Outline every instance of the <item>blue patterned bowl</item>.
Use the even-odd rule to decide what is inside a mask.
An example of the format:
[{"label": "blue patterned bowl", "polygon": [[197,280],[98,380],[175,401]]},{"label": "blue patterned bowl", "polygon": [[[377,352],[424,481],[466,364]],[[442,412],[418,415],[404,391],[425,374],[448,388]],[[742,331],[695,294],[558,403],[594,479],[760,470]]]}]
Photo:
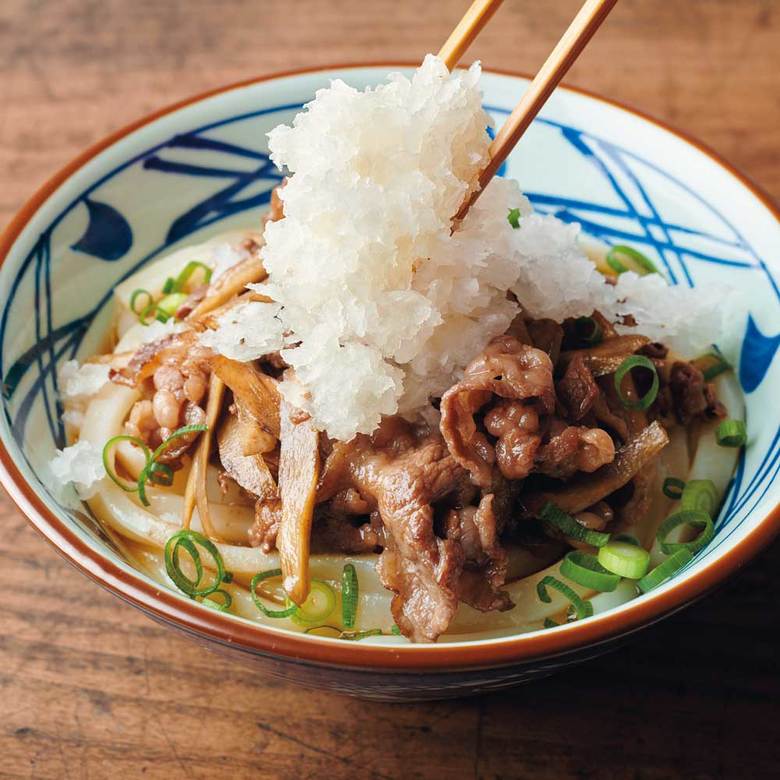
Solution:
[{"label": "blue patterned bowl", "polygon": [[[60,506],[44,485],[44,466],[63,441],[55,366],[65,360],[95,351],[99,327],[86,332],[92,320],[106,321],[110,289],[140,266],[171,248],[231,228],[255,225],[281,175],[268,159],[265,132],[285,121],[335,76],[359,87],[382,81],[388,66],[356,66],[283,75],[230,87],[172,107],[123,130],[89,150],[50,180],[22,209],[0,239],[0,358],[3,381],[0,475],[7,490],[36,527],[80,570],[151,616],[272,673],[312,685],[379,698],[437,698],[509,686],[603,651],[609,644],[679,608],[715,586],[765,546],[780,526],[780,484],[775,480],[780,464],[780,364],[774,359],[780,340],[780,227],[777,209],[753,186],[711,152],[637,113],[578,91],[559,89],[508,161],[505,172],[517,178],[537,209],[581,224],[585,232],[605,242],[631,243],[655,259],[673,283],[692,286],[713,279],[745,294],[750,316],[732,324],[741,346],[738,377],[746,396],[749,446],[739,460],[712,543],[682,574],[654,592],[596,617],[547,632],[432,646],[389,646],[343,642],[268,628],[205,608],[159,585],[130,567],[86,512]],[[528,80],[516,76],[488,72],[483,80],[486,107],[499,124],[512,108]]]}]

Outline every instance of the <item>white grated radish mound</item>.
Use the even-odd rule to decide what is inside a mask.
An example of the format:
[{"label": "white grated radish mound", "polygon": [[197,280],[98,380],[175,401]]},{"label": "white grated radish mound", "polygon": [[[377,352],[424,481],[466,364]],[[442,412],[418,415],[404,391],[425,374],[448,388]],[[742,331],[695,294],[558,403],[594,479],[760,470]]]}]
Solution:
[{"label": "white grated radish mound", "polygon": [[[202,342],[229,356],[247,360],[284,341],[283,357],[295,370],[295,378],[285,379],[280,388],[290,402],[309,411],[318,427],[341,441],[375,430],[382,415],[400,412],[408,416],[431,410],[429,402],[461,377],[463,369],[492,338],[504,332],[521,308],[506,296],[510,289],[530,315],[558,320],[591,314],[596,308],[618,323],[629,312],[636,318],[638,332],[663,340],[687,355],[707,345],[721,329],[714,296],[692,295],[690,290],[670,289],[661,277],[624,274],[616,286],[608,285],[577,244],[578,227],[534,213],[514,180],[494,179],[452,235],[451,218],[471,189],[488,153],[487,116],[481,106],[478,65],[453,75],[431,54],[410,80],[396,73],[383,85],[360,92],[339,81],[320,91],[290,126],[279,126],[269,134],[272,160],[292,174],[281,193],[285,218],[267,225],[262,258],[269,276],[264,284],[250,286],[274,300],[234,309],[214,334],[201,336]],[[506,218],[510,209],[520,209],[520,227],[514,230]]]},{"label": "white grated radish mound", "polygon": [[49,466],[52,475],[59,482],[58,487],[69,482],[73,484],[80,498],[85,499],[92,497],[96,491],[98,482],[106,476],[102,458],[102,449],[86,441],[80,441],[62,450],[57,450],[55,457],[50,461]]}]

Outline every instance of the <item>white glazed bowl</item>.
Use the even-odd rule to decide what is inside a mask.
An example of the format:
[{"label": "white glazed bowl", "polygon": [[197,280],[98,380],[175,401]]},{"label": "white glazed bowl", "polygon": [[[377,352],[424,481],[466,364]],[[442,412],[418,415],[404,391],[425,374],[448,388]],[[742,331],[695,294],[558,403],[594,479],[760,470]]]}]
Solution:
[{"label": "white glazed bowl", "polygon": [[[280,175],[268,159],[265,132],[286,121],[335,76],[357,87],[379,83],[393,67],[379,65],[328,69],[275,76],[220,90],[161,111],[97,144],[55,176],[25,205],[0,239],[0,367],[4,384],[0,475],[7,490],[33,523],[76,566],[116,594],[160,620],[276,674],[313,685],[380,698],[444,697],[508,686],[601,652],[611,643],[677,609],[716,585],[765,546],[780,527],[780,484],[774,479],[780,466],[780,365],[773,358],[780,342],[780,227],[777,209],[747,181],[708,150],[641,115],[594,96],[559,88],[508,161],[506,173],[517,178],[536,208],[582,224],[585,232],[606,242],[629,243],[651,256],[674,283],[694,286],[713,279],[745,295],[749,317],[732,324],[742,352],[737,372],[746,397],[749,446],[741,457],[711,544],[675,579],[655,591],[604,614],[557,629],[506,638],[428,646],[385,646],[332,640],[273,629],[210,610],[160,586],[128,566],[87,513],[61,507],[44,486],[45,465],[63,439],[54,366],[70,357],[91,354],[97,343],[85,329],[95,317],[104,317],[111,288],[141,265],[174,247],[234,227],[255,226]],[[485,105],[500,125],[528,81],[511,74],[484,74]]]}]

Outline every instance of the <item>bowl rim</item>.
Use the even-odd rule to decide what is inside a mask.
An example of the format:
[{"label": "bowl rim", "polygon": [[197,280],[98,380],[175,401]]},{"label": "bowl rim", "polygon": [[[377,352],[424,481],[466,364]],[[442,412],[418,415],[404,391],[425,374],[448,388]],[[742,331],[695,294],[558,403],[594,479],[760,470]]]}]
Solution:
[{"label": "bowl rim", "polygon": [[[86,576],[155,619],[170,623],[192,635],[252,653],[283,657],[291,661],[330,666],[395,671],[447,671],[499,667],[570,653],[587,646],[604,643],[662,619],[707,593],[748,562],[780,532],[780,502],[742,540],[700,570],[660,594],[638,600],[619,612],[608,611],[596,620],[577,621],[558,631],[516,635],[484,643],[477,640],[469,643],[398,646],[303,640],[296,632],[284,632],[246,621],[239,621],[181,598],[173,591],[146,581],[139,573],[128,572],[85,542],[49,509],[15,464],[4,443],[0,438],[0,482],[28,521],[60,554]],[[0,235],[0,266],[5,260],[17,239],[37,211],[63,183],[98,154],[139,129],[181,109],[214,96],[268,81],[329,71],[369,68],[415,68],[418,63],[403,61],[370,61],[331,64],[280,71],[217,87],[173,103],[148,114],[102,138],[57,171],[23,205]],[[780,208],[766,192],[711,148],[691,136],[639,110],[586,89],[561,84],[561,89],[622,110],[671,134],[701,152],[739,181],[780,221]],[[485,68],[484,72],[529,80],[528,74],[509,69]]]}]

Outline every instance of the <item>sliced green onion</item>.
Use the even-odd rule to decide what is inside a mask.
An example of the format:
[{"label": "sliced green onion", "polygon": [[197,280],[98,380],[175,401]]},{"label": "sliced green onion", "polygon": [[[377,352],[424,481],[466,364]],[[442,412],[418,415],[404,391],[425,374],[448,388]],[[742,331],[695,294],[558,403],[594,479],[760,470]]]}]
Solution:
[{"label": "sliced green onion", "polygon": [[172,292],[174,292],[175,283],[175,279],[171,277],[168,277],[165,282],[162,289],[162,294],[167,295]]},{"label": "sliced green onion", "polygon": [[633,271],[642,276],[653,273],[659,273],[653,262],[647,257],[636,249],[625,245],[615,245],[610,249],[605,258],[608,266],[617,273],[619,274],[629,271]]},{"label": "sliced green onion", "polygon": [[589,529],[577,522],[575,518],[561,510],[551,502],[547,502],[538,517],[545,523],[554,527],[567,537],[597,547],[601,547],[609,541],[610,534],[599,532]]},{"label": "sliced green onion", "polygon": [[399,626],[395,624],[394,623],[391,629],[391,634],[398,636],[401,636],[402,634],[401,630]]},{"label": "sliced green onion", "polygon": [[678,500],[681,498],[686,485],[684,481],[674,477],[669,477],[664,480],[662,488],[664,495],[673,500]]},{"label": "sliced green onion", "polygon": [[119,478],[109,464],[109,452],[114,445],[122,441],[128,441],[141,448],[145,456],[147,468],[152,460],[151,452],[148,446],[140,439],[136,437],[128,435],[118,435],[111,438],[105,443],[102,454],[102,460],[106,473],[113,482],[123,490],[127,492],[137,492],[139,489],[137,482],[131,486],[123,480]]},{"label": "sliced green onion", "polygon": [[352,641],[359,641],[367,637],[383,635],[383,630],[377,628],[361,631],[343,631],[339,638],[343,640]]},{"label": "sliced green onion", "polygon": [[[154,303],[153,295],[145,289],[140,288],[133,291],[130,297],[129,306],[132,312],[137,315]],[[136,302],[141,295],[146,296],[146,303],[144,306],[136,307]]]},{"label": "sliced green onion", "polygon": [[574,590],[557,578],[547,575],[537,585],[537,593],[540,600],[545,603],[550,603],[552,599],[547,590],[548,586],[557,590],[566,598],[570,601],[576,613],[578,619],[582,619],[593,615],[593,607],[591,603],[582,599]]},{"label": "sliced green onion", "polygon": [[599,561],[601,550],[606,549],[609,545],[600,548],[599,559],[592,555],[577,550],[567,553],[562,562],[560,568],[561,574],[568,579],[584,587],[603,592],[609,592],[614,591],[620,581],[620,577],[603,567]]},{"label": "sliced green onion", "polygon": [[598,550],[598,561],[604,568],[617,576],[635,580],[644,576],[648,569],[650,557],[648,552],[639,546],[624,542],[612,541]]},{"label": "sliced green onion", "polygon": [[195,425],[186,425],[179,428],[173,432],[155,450],[152,455],[152,460],[155,461],[166,451],[174,440],[188,434],[196,432],[200,433],[208,430],[208,426],[204,424],[199,424]]},{"label": "sliced green onion", "polygon": [[161,299],[157,304],[158,317],[160,312],[164,313],[168,318],[175,315],[178,310],[187,299],[188,296],[184,293],[180,292],[174,292]]},{"label": "sliced green onion", "polygon": [[[630,409],[647,410],[655,400],[658,394],[660,383],[658,375],[652,360],[642,355],[631,355],[622,362],[616,371],[614,377],[614,385],[623,406]],[[627,398],[623,392],[622,385],[625,376],[635,368],[644,368],[650,370],[653,376],[651,386],[645,395],[635,401]]]},{"label": "sliced green onion", "polygon": [[352,628],[355,623],[359,594],[359,585],[357,573],[355,567],[352,563],[348,563],[343,567],[342,576],[342,621],[345,628]]},{"label": "sliced green onion", "polygon": [[268,608],[260,599],[256,592],[257,585],[268,579],[279,577],[282,575],[281,569],[275,569],[257,573],[250,582],[249,591],[255,605],[266,617],[273,618],[285,618],[290,617],[295,613],[298,608],[294,603],[289,603],[285,609],[279,610],[273,610]]},{"label": "sliced green onion", "polygon": [[306,634],[311,634],[320,635],[319,632],[324,631],[331,631],[335,634],[335,638],[340,638],[342,633],[342,629],[332,625],[326,624],[322,624],[324,625],[311,626],[305,629],[304,632]]},{"label": "sliced green onion", "polygon": [[[223,589],[218,589],[202,600],[202,604],[206,605],[219,611],[228,611],[233,601],[231,594],[227,591]],[[216,597],[221,596],[222,604]]]},{"label": "sliced green onion", "polygon": [[[176,438],[195,432],[203,432],[209,428],[205,425],[186,425],[176,430],[159,445],[147,460],[146,465],[139,475],[137,486],[140,500],[145,507],[151,505],[146,495],[146,484],[147,480],[160,485],[170,485],[173,481],[173,471],[165,464],[157,463],[158,458],[165,452]],[[162,482],[152,478],[153,473],[165,475]],[[166,481],[169,475],[171,481]]]},{"label": "sliced green onion", "polygon": [[344,631],[335,626],[327,624],[312,626],[305,629],[304,633],[315,633],[323,631],[332,631],[336,636],[333,638],[349,641],[358,641],[367,637],[384,635],[384,632],[378,628],[361,631]]},{"label": "sliced green onion", "polygon": [[[173,582],[181,591],[192,598],[207,596],[214,593],[219,589],[225,575],[224,563],[221,554],[215,544],[201,533],[188,529],[183,529],[173,534],[167,541],[164,550],[164,556],[166,571]],[[203,568],[200,555],[196,546],[204,548],[213,558],[216,569],[216,576],[212,583],[203,587],[199,587],[203,574]],[[181,548],[188,553],[193,563],[196,573],[196,578],[192,579],[183,572],[179,560],[179,552]]]},{"label": "sliced green onion", "polygon": [[593,346],[599,344],[603,339],[603,330],[597,321],[592,317],[579,317],[574,322],[575,333],[578,339],[589,346]]},{"label": "sliced green onion", "polygon": [[640,542],[636,537],[631,534],[625,533],[620,533],[611,537],[610,542],[614,541],[629,544],[635,546],[641,546]]},{"label": "sliced green onion", "polygon": [[733,369],[732,366],[724,359],[722,355],[716,352],[709,352],[697,358],[692,361],[693,365],[702,372],[705,381],[710,381],[721,374]]},{"label": "sliced green onion", "polygon": [[336,606],[336,594],[333,588],[326,582],[319,580],[312,580],[309,594],[303,604],[298,607],[292,617],[293,621],[301,625],[307,625],[320,624],[332,614]]},{"label": "sliced green onion", "polygon": [[746,426],[744,422],[740,420],[727,419],[721,422],[716,431],[716,438],[718,445],[726,447],[741,447],[745,445],[747,438]]},{"label": "sliced green onion", "polygon": [[519,228],[520,210],[519,208],[513,208],[509,210],[507,218],[512,228],[517,229]]},{"label": "sliced green onion", "polygon": [[[694,555],[709,543],[714,535],[714,527],[711,517],[707,513],[696,510],[680,510],[668,516],[661,525],[657,533],[657,539],[664,553],[671,554],[681,549],[686,549]],[[667,542],[666,538],[674,529],[686,525],[690,525],[701,530],[700,534],[693,540],[689,542]]]},{"label": "sliced green onion", "polygon": [[154,484],[164,486],[170,486],[173,484],[174,476],[173,470],[166,464],[162,463],[153,462],[150,464],[148,480]]},{"label": "sliced green onion", "polygon": [[174,283],[172,292],[181,292],[190,278],[197,269],[202,269],[204,273],[204,283],[210,283],[212,275],[212,269],[203,263],[198,261],[190,261],[179,274]]},{"label": "sliced green onion", "polygon": [[676,551],[660,565],[656,567],[638,581],[637,586],[642,593],[646,593],[662,584],[672,577],[677,571],[693,559],[693,554],[688,550],[683,548]]},{"label": "sliced green onion", "polygon": [[545,629],[558,627],[562,625],[555,621],[550,618],[545,618],[543,624]]},{"label": "sliced green onion", "polygon": [[692,480],[687,483],[682,493],[680,505],[681,509],[688,510],[695,510],[703,512],[712,517],[715,513],[718,504],[719,494],[713,482],[708,479],[703,480]]}]

